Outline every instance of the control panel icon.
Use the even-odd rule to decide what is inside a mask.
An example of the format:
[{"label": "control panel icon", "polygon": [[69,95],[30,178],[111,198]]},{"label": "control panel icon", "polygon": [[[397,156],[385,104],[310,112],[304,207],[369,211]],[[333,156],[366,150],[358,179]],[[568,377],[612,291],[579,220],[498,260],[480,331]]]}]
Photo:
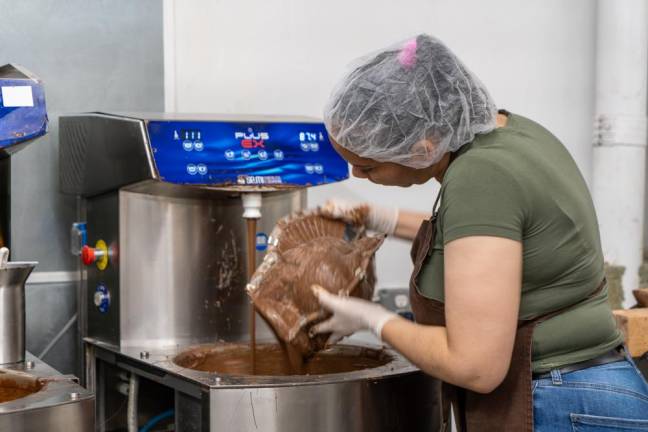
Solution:
[{"label": "control panel icon", "polygon": [[310,150],[310,148],[309,143],[305,142],[301,142],[300,145],[301,150],[306,152]]},{"label": "control panel icon", "polygon": [[235,152],[232,150],[229,149],[224,152],[224,155],[227,160],[233,160],[235,157]]},{"label": "control panel icon", "polygon": [[305,164],[305,170],[307,174],[313,174],[315,171],[315,169],[313,165],[311,164]]},{"label": "control panel icon", "polygon": [[277,160],[283,160],[284,156],[284,155],[282,150],[276,149],[278,150],[274,150],[273,155],[274,153],[274,158]]},{"label": "control panel icon", "polygon": [[206,165],[201,163],[197,165],[197,170],[200,175],[206,175],[208,171],[207,167]]},{"label": "control panel icon", "polygon": [[199,152],[204,150],[204,145],[203,141],[197,140],[193,142],[193,145],[195,150]]},{"label": "control panel icon", "polygon": [[192,151],[193,149],[193,142],[189,140],[184,140],[182,144],[185,151]]},{"label": "control panel icon", "polygon": [[242,150],[241,154],[243,158],[243,159],[248,160],[251,158],[251,154],[250,150]]},{"label": "control panel icon", "polygon": [[195,175],[198,171],[196,165],[192,164],[187,164],[186,169],[187,173],[191,175]]},{"label": "control panel icon", "polygon": [[323,166],[320,164],[315,164],[313,167],[316,174],[323,174],[324,170]]},{"label": "control panel icon", "polygon": [[260,160],[267,160],[268,156],[268,153],[264,150],[259,150],[258,152],[258,156]]}]

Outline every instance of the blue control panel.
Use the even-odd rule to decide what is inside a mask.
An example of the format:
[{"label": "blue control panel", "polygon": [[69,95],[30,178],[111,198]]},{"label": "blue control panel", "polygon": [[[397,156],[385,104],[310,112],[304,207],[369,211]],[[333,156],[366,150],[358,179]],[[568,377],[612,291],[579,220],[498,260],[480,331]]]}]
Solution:
[{"label": "blue control panel", "polygon": [[158,173],[163,181],[179,184],[261,186],[307,186],[325,184],[348,179],[348,165],[333,149],[323,123],[264,122],[260,123],[222,121],[164,121],[150,120],[147,125],[149,137]]},{"label": "blue control panel", "polygon": [[44,89],[41,82],[26,72],[11,65],[0,66],[0,150],[31,140],[43,135],[47,132],[48,119],[46,110]]}]

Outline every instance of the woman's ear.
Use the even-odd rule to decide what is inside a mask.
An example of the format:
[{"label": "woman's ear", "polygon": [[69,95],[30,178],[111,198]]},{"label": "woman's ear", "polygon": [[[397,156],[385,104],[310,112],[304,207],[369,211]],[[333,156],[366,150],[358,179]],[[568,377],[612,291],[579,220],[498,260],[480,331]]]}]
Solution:
[{"label": "woman's ear", "polygon": [[424,139],[417,142],[411,147],[411,152],[414,158],[421,155],[425,155],[425,157],[428,157],[436,152],[436,145],[431,141],[427,139]]}]

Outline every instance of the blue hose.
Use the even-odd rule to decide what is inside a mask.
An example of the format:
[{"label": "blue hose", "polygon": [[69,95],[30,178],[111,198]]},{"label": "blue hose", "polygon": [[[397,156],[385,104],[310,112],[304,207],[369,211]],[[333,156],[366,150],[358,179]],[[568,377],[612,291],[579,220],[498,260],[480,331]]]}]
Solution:
[{"label": "blue hose", "polygon": [[174,410],[170,410],[163,412],[149,420],[139,431],[140,432],[148,432],[158,423],[163,420],[174,416]]}]

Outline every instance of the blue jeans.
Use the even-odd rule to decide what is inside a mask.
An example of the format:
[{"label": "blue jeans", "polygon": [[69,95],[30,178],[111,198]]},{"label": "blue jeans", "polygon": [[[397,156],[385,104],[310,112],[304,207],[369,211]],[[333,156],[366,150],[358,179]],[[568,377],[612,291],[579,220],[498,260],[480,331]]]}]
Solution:
[{"label": "blue jeans", "polygon": [[551,371],[551,377],[533,380],[534,428],[535,432],[554,432],[558,431],[577,432],[625,432],[648,431],[648,385],[630,358],[625,360],[563,374],[556,370]]}]

